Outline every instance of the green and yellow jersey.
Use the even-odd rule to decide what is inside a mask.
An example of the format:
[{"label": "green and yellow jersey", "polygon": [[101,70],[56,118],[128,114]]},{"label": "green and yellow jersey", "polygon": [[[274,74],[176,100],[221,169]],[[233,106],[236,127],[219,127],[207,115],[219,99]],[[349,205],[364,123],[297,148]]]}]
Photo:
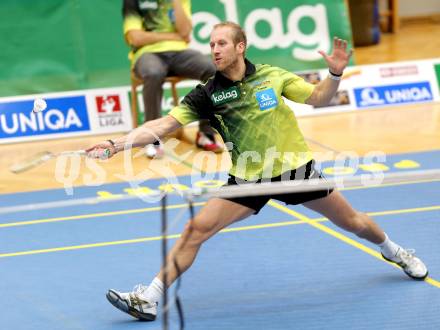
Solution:
[{"label": "green and yellow jersey", "polygon": [[[174,11],[172,3],[172,0],[124,0],[123,7],[123,29],[124,35],[131,30],[141,30],[155,32],[176,32]],[[152,44],[146,45],[137,49],[133,47],[128,55],[133,65],[143,53],[149,53],[173,51],[181,51],[188,48],[188,44],[184,41],[162,41]],[[191,0],[181,0],[185,12],[188,17],[191,17]]]},{"label": "green and yellow jersey", "polygon": [[259,64],[255,65],[246,60],[246,73],[242,81],[233,82],[218,72],[204,84],[200,84],[187,95],[179,106],[173,108],[170,114],[183,125],[201,119],[209,119],[212,125],[220,134],[226,143],[230,142],[234,145],[231,151],[232,165],[230,174],[246,180],[253,180],[278,176],[285,172],[298,168],[311,160],[312,155],[299,128],[294,112],[283,102],[283,97],[299,103],[304,103],[310,96],[314,89],[314,85],[307,83],[300,77],[281,68],[268,65]]}]

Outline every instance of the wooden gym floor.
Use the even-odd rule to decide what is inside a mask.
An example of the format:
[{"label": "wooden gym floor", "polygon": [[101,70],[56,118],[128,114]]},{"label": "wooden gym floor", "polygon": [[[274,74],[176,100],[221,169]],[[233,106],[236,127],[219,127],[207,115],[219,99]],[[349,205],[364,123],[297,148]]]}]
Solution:
[{"label": "wooden gym floor", "polygon": [[[431,103],[405,106],[355,112],[299,118],[299,124],[313,151],[317,152],[317,159],[329,157],[329,151],[353,151],[361,155],[373,150],[378,150],[390,154],[433,150],[440,149],[440,103]],[[2,153],[0,160],[0,194],[63,187],[55,172],[56,161],[52,160],[36,168],[21,174],[13,174],[8,169],[10,165],[37,152],[48,150],[55,152],[85,148],[104,139],[115,137],[119,135],[107,135],[5,145],[1,145]],[[418,22],[403,23],[400,30],[395,34],[383,34],[379,45],[354,49],[357,65],[440,57],[440,39],[435,36],[440,35],[440,22],[435,20],[427,20]],[[185,155],[191,151],[186,160],[209,171],[227,170],[228,165],[227,154],[217,155],[217,164],[197,164],[197,159],[201,160],[203,155],[189,143],[181,142],[176,149],[177,155]],[[105,176],[97,179],[103,183],[118,182],[122,180],[118,175],[123,167],[123,155],[119,154],[109,161],[100,164],[106,172]],[[174,164],[172,160],[156,160],[158,166],[163,166],[161,162],[166,161],[176,175],[191,174],[190,167]],[[146,167],[148,160],[142,155],[133,160],[134,173],[140,173]],[[97,176],[82,164],[81,175],[73,181],[75,186],[84,185],[84,175]],[[195,133],[193,129],[188,129],[185,134],[191,139]]]}]

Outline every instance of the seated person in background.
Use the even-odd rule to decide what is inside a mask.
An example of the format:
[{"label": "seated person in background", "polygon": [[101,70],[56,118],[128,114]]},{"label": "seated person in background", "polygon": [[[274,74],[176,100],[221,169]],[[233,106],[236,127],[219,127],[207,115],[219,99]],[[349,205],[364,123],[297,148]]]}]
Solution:
[{"label": "seated person in background", "polygon": [[[157,0],[123,0],[123,27],[125,39],[131,48],[129,56],[134,73],[144,81],[143,88],[143,98],[145,113],[145,121],[150,121],[161,117],[161,103],[163,92],[162,84],[167,76],[178,76],[205,81],[215,73],[215,67],[208,57],[195,50],[187,49],[192,29],[191,16],[191,0],[173,0],[169,1]],[[220,152],[224,149],[215,140],[214,133],[207,120],[200,120],[199,125],[199,131],[196,138],[197,146],[208,151]],[[161,156],[163,152],[158,140],[146,149],[149,157]]]}]

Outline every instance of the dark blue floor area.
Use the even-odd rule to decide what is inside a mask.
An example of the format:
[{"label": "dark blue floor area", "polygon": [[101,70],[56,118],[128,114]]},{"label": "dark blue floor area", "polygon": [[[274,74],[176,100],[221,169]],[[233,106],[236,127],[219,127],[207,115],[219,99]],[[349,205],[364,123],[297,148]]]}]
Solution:
[{"label": "dark blue floor area", "polygon": [[[415,329],[436,329],[440,324],[438,317],[439,289],[422,282],[412,281],[398,270],[352,247],[305,224],[275,228],[220,234],[206,243],[193,267],[184,275],[182,294],[189,329]],[[160,322],[146,325],[131,321],[130,317],[114,309],[105,299],[104,294],[109,287],[128,291],[137,282],[148,282],[160,266],[160,242],[148,242],[139,244],[71,251],[2,259],[3,268],[0,288],[7,299],[0,303],[4,317],[3,322],[19,329],[160,329]],[[413,231],[412,241],[422,250],[424,258],[431,267],[431,275],[438,278],[439,261],[435,253],[439,247],[437,242],[430,243],[433,250],[426,250],[419,233]],[[395,224],[394,228],[400,228],[401,219],[387,219]],[[173,313],[172,320],[176,329],[176,317]]]},{"label": "dark blue floor area", "polygon": [[[211,329],[265,330],[278,329],[327,329],[332,330],[359,329],[440,329],[440,257],[440,225],[440,181],[342,191],[355,208],[367,212],[391,212],[375,215],[375,220],[393,240],[408,248],[414,248],[430,269],[430,277],[437,285],[411,280],[400,270],[306,223],[284,225],[279,227],[250,228],[246,226],[272,224],[296,220],[292,215],[267,205],[259,214],[233,225],[242,230],[217,234],[203,246],[193,267],[185,274],[181,291],[188,329],[204,330]],[[141,323],[117,310],[106,301],[105,294],[109,287],[128,292],[137,283],[148,284],[160,268],[160,240],[135,243],[129,241],[138,238],[157,238],[160,234],[160,209],[131,211],[159,206],[133,199],[92,205],[6,214],[1,217],[0,225],[75,216],[85,216],[78,219],[4,227],[0,227],[0,291],[3,297],[0,302],[2,328],[22,330],[35,329],[49,330],[70,329],[161,329],[161,318],[153,323]],[[43,192],[20,194],[20,204],[61,199],[63,194],[51,191],[44,200]],[[182,219],[170,230],[170,234],[179,234],[189,214],[187,207],[168,210],[170,222],[183,210]],[[73,246],[77,249],[18,256],[4,256],[9,253]],[[376,250],[375,246],[341,230],[325,220],[322,224]],[[287,207],[314,220],[321,216],[300,206]],[[96,188],[78,189],[77,198],[96,196]],[[121,184],[98,188],[116,193],[122,192],[125,186]],[[172,329],[178,328],[176,311],[173,307],[171,318]],[[0,201],[18,205],[16,193],[15,198],[3,196]],[[120,242],[125,244],[91,247],[85,244]],[[170,198],[169,205],[182,204],[182,199],[176,195]],[[110,213],[103,216],[95,216],[104,212]]]}]

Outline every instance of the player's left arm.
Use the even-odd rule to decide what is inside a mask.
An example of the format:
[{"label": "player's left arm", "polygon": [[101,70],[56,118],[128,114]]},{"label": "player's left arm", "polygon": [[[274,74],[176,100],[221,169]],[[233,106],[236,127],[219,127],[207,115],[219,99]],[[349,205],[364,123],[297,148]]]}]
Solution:
[{"label": "player's left arm", "polygon": [[310,96],[304,103],[315,106],[326,106],[336,93],[344,70],[348,64],[353,51],[353,49],[347,50],[347,41],[335,37],[333,43],[333,51],[330,55],[322,51],[319,51],[328,65],[329,70],[329,74],[326,79],[322,80],[314,89],[314,90]]},{"label": "player's left arm", "polygon": [[175,17],[175,23],[176,29],[179,35],[185,40],[189,42],[192,29],[191,15],[190,2],[185,0],[173,0],[173,5]]}]

